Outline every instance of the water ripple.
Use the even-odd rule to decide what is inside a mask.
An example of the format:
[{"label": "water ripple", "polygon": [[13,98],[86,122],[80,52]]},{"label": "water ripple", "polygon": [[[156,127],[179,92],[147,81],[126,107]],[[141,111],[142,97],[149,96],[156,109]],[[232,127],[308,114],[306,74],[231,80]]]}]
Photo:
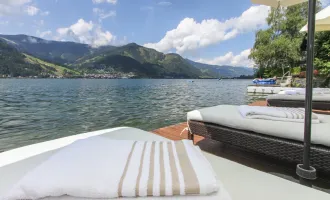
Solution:
[{"label": "water ripple", "polygon": [[31,79],[0,79],[0,152],[21,146],[84,132],[110,128],[118,126],[130,126],[150,130],[160,127],[180,122],[185,121],[187,112],[194,109],[222,104],[247,104],[256,97],[249,97],[246,93],[246,86],[251,82],[244,80],[196,80],[192,83],[185,80],[71,80]]}]

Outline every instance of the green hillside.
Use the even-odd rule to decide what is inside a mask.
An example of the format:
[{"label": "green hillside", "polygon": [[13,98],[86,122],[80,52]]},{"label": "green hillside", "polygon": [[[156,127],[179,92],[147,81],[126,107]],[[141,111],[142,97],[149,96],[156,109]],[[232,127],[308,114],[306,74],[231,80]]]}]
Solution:
[{"label": "green hillside", "polygon": [[145,63],[141,63],[134,59],[126,56],[118,55],[109,55],[95,62],[91,65],[86,65],[84,66],[89,66],[89,70],[93,71],[94,70],[100,70],[112,73],[133,73],[137,77],[145,77],[162,78],[162,77],[170,75],[171,74],[167,74],[165,69],[161,66],[155,64]]},{"label": "green hillside", "polygon": [[[106,70],[116,69],[116,70],[124,68],[128,71],[135,72],[138,76],[157,77],[187,78],[199,78],[208,76],[204,74],[199,70],[192,66],[187,62],[180,55],[176,54],[164,54],[156,51],[156,50],[143,47],[133,43],[127,45],[119,47],[91,56],[86,56],[78,60],[72,65],[78,67],[78,69],[108,69]],[[113,60],[118,57],[119,59],[125,62],[120,63],[121,67],[118,68],[119,63]],[[134,66],[128,61],[133,58],[136,62]]]},{"label": "green hillside", "polygon": [[4,41],[0,39],[0,76],[8,76],[16,77],[20,76],[24,77],[31,76],[41,76],[46,77],[52,75],[60,76],[67,75],[76,75],[77,73],[76,71],[57,65],[47,62],[26,54],[20,52],[15,48],[8,44]]},{"label": "green hillside", "polygon": [[[71,42],[51,41],[27,35],[0,35],[0,41],[7,47],[6,54],[2,54],[3,58],[0,62],[2,65],[0,74],[12,74],[15,76],[73,76],[83,74],[91,75],[110,74],[115,74],[115,77],[123,77],[128,75],[137,77],[148,78],[203,78],[230,77],[237,77],[241,75],[251,75],[254,70],[243,67],[219,66],[198,63],[185,59],[179,55],[174,53],[165,54],[152,49],[141,46],[135,43],[131,43],[123,46],[116,47],[108,45],[92,49],[89,45]],[[8,48],[11,49],[9,54]]]},{"label": "green hillside", "polygon": [[19,52],[17,50],[6,43],[0,40],[0,76],[7,76],[9,75],[14,77],[19,76],[36,76],[42,73],[43,69],[38,65],[32,64],[25,61],[25,56]]},{"label": "green hillside", "polygon": [[35,37],[26,35],[0,35],[0,39],[2,38],[12,45],[21,52],[26,53],[50,62],[62,64],[74,62],[79,58],[85,55],[89,55],[93,50],[89,45],[71,42],[50,41]]},{"label": "green hillside", "polygon": [[28,63],[38,65],[44,69],[42,70],[48,71],[46,70],[50,71],[49,73],[59,76],[68,75],[79,75],[79,72],[76,71],[59,65],[48,62],[42,60],[29,55],[23,53],[23,54],[25,57],[25,59]]}]

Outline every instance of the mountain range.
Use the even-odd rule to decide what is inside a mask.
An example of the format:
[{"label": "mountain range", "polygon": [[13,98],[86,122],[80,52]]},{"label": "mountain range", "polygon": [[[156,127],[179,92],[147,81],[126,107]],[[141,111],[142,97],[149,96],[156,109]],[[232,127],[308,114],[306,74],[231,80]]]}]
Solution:
[{"label": "mountain range", "polygon": [[135,77],[150,78],[205,78],[228,77],[237,77],[243,75],[252,75],[254,71],[250,68],[243,67],[221,66],[204,64],[185,59],[178,54],[173,53],[165,54],[152,49],[141,46],[135,43],[131,43],[126,45],[117,47],[113,46],[104,46],[97,48],[93,48],[86,44],[71,42],[50,41],[31,36],[23,35],[0,35],[0,75],[23,76],[81,76],[85,74],[114,74],[125,75],[130,74]]}]

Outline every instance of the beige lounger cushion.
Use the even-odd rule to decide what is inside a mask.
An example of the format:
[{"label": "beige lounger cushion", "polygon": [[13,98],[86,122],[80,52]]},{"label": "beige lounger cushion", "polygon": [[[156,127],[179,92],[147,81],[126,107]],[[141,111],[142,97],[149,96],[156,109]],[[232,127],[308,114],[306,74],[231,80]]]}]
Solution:
[{"label": "beige lounger cushion", "polygon": [[[291,122],[275,121],[256,119],[249,119],[243,118],[240,114],[238,110],[238,106],[228,105],[219,105],[221,106],[216,106],[188,112],[187,117],[188,120],[193,120],[212,123],[232,128],[243,130],[251,131],[262,134],[269,135],[282,138],[291,139],[299,141],[303,141],[304,135],[304,123],[295,123]],[[322,117],[322,123],[318,124],[312,124],[312,135],[311,140],[313,144],[317,144],[324,145],[330,147],[330,115],[318,115]]]},{"label": "beige lounger cushion", "polygon": [[[71,136],[41,143],[12,150],[4,153],[0,153],[0,175],[1,179],[6,181],[0,181],[0,199],[7,194],[10,189],[16,183],[28,172],[49,159],[50,156],[57,152],[63,147],[79,139],[87,138],[96,136],[119,140],[128,140],[151,141],[170,141],[167,139],[159,136],[139,129],[121,127],[123,128],[117,128],[92,132],[89,133]],[[135,199],[144,200],[160,200],[164,199],[169,200],[178,200],[182,199],[187,200],[231,200],[229,193],[225,190],[220,181],[219,180],[220,187],[219,192],[204,196],[198,196],[194,195],[190,196],[179,196],[157,197],[140,197]],[[84,198],[65,196],[58,197],[48,197],[42,199],[44,200],[94,200],[91,198]],[[131,200],[134,198],[124,197],[119,200]],[[15,157],[20,157],[16,161]],[[41,154],[37,154],[38,151]]]},{"label": "beige lounger cushion", "polygon": [[[203,153],[209,161],[217,174],[217,177],[223,182],[225,187],[231,195],[233,200],[247,200],[251,199],[256,200],[269,200],[290,199],[309,200],[313,199],[322,200],[329,200],[330,195],[324,192],[295,183],[273,175],[269,174],[263,172],[224,158],[215,156],[205,152]],[[155,134],[133,128],[117,128],[113,129],[103,130],[75,135],[41,143],[16,149],[11,151],[0,153],[0,197],[5,194],[12,185],[16,182],[27,172],[46,160],[60,148],[69,144],[76,140],[99,135],[106,138],[127,140],[168,141],[167,139]],[[223,191],[211,197],[197,197],[193,198],[185,196],[179,198],[175,197],[175,199],[195,200],[208,200],[212,199],[221,200],[229,199],[227,191],[222,187]],[[65,196],[59,198],[47,198],[51,200],[88,200],[86,199],[72,198]],[[146,199],[149,200],[169,200],[174,198],[163,198],[165,197],[155,198],[138,198],[138,200]],[[121,198],[120,200],[128,199],[132,200],[132,198]]]}]

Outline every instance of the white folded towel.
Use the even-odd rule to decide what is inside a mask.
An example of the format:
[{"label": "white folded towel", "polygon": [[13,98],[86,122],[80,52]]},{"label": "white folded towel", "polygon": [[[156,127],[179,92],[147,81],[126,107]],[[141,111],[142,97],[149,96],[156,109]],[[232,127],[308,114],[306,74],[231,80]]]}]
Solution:
[{"label": "white folded towel", "polygon": [[[306,92],[305,88],[296,88],[294,89],[287,89],[279,92],[278,94],[293,95],[305,95],[306,93]],[[329,93],[329,92],[328,88],[314,88],[313,90],[313,94],[325,94]]]},{"label": "white folded towel", "polygon": [[162,142],[158,141],[151,142],[139,141],[111,140],[103,137],[94,137],[78,141],[60,150],[43,163],[28,173],[13,187],[5,198],[6,200],[27,199],[37,199],[47,197],[58,197],[64,195],[75,197],[92,198],[140,197],[151,196],[194,195],[206,195],[218,191],[219,188],[215,174],[210,164],[203,155],[198,147],[195,147],[190,140]]},{"label": "white folded towel", "polygon": [[[275,107],[255,106],[242,105],[238,108],[240,113],[244,118],[255,119],[264,119],[269,120],[280,121],[295,122],[304,123],[305,116],[305,112],[304,108],[297,108],[279,107]],[[317,115],[313,113],[312,116],[312,123],[320,123],[320,120]]]},{"label": "white folded towel", "polygon": [[304,94],[300,91],[294,90],[283,90],[285,91],[280,91],[278,94],[293,95],[300,94]]}]

